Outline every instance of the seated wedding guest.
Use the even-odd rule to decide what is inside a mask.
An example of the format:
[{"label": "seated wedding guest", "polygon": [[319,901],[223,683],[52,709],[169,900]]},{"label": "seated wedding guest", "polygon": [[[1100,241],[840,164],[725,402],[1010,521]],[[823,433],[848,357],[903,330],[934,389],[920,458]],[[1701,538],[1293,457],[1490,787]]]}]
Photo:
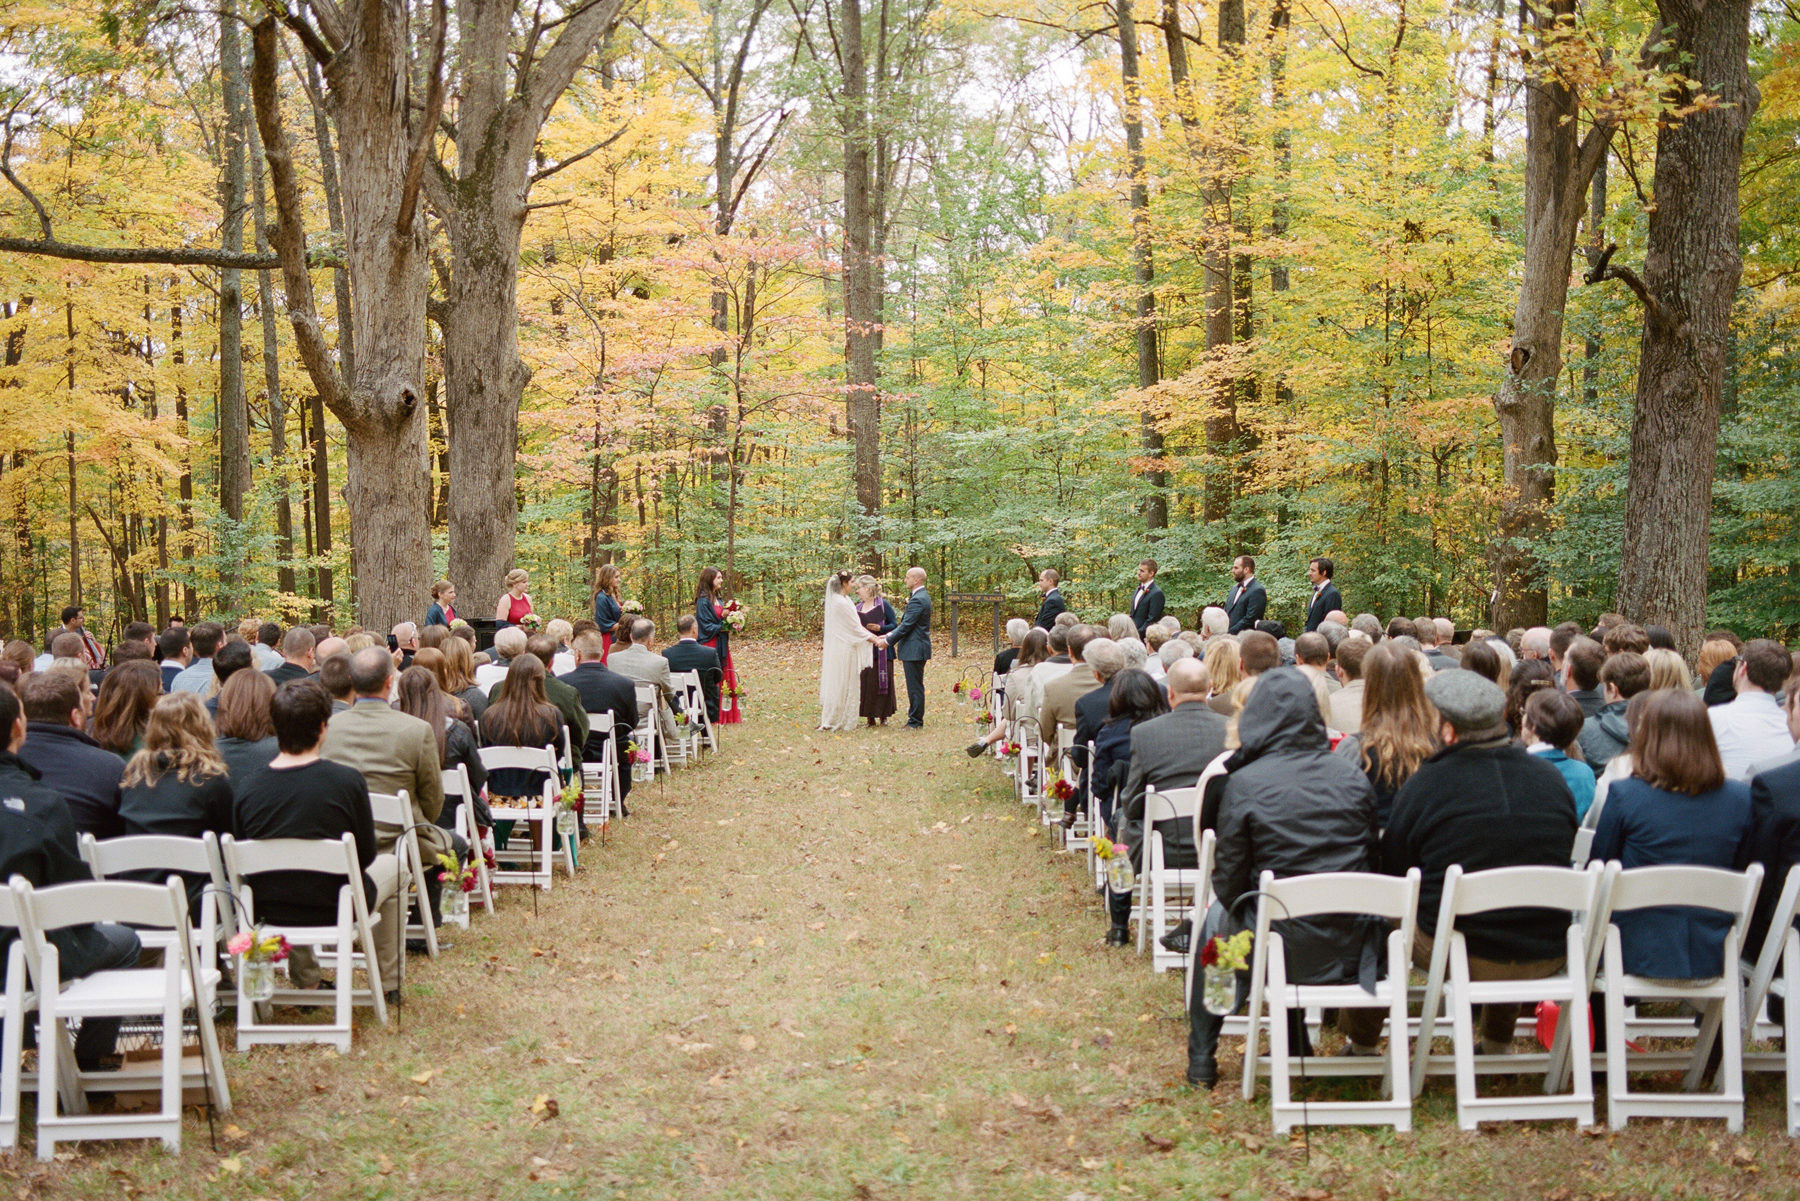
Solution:
[{"label": "seated wedding guest", "polygon": [[1156,658],[1160,650],[1169,640],[1170,635],[1159,621],[1148,626],[1143,638],[1150,658]]},{"label": "seated wedding guest", "polygon": [[418,640],[420,650],[431,649],[441,649],[443,643],[453,636],[449,627],[444,625],[429,625],[419,629]]},{"label": "seated wedding guest", "polygon": [[1695,669],[1699,682],[1699,689],[1708,705],[1727,703],[1736,696],[1731,682],[1742,643],[1735,633],[1721,629],[1706,632],[1697,656]]},{"label": "seated wedding guest", "polygon": [[467,708],[472,721],[478,722],[488,706],[487,693],[476,684],[474,676],[475,670],[471,645],[467,640],[452,636],[438,648],[444,657],[440,685],[446,693],[462,701]]},{"label": "seated wedding guest", "polygon": [[[1790,870],[1800,861],[1800,750],[1762,769],[1754,772],[1750,779],[1752,822],[1742,861],[1762,863],[1765,873],[1754,916],[1746,934],[1743,956],[1753,962],[1762,948],[1780,894]],[[1800,689],[1792,679],[1786,691],[1789,728],[1800,738]]]},{"label": "seated wedding guest", "polygon": [[[493,699],[480,723],[479,735],[481,746],[544,747],[561,748],[564,719],[556,707],[547,701],[544,691],[545,669],[535,656],[524,654],[515,659],[508,671],[505,689]],[[537,797],[544,783],[542,772],[517,769],[502,769],[489,773],[489,797]],[[616,661],[619,647],[616,642],[612,657]],[[560,793],[560,780],[555,782]]]},{"label": "seated wedding guest", "polygon": [[1509,666],[1490,642],[1472,640],[1464,647],[1460,666],[1465,670],[1471,671],[1495,684],[1503,693],[1507,690],[1510,680]]},{"label": "seated wedding guest", "polygon": [[[1382,871],[1399,876],[1416,866],[1422,871],[1418,910],[1422,920],[1411,951],[1414,963],[1429,967],[1446,869],[1459,864],[1467,872],[1526,865],[1567,866],[1578,823],[1570,794],[1557,769],[1514,743],[1504,721],[1505,692],[1477,671],[1440,672],[1424,684],[1426,699],[1438,710],[1441,749],[1424,762],[1398,792],[1381,844]],[[1455,924],[1467,942],[1472,978],[1479,980],[1535,979],[1558,973],[1565,964],[1568,915],[1553,911],[1523,909],[1464,918]],[[1481,1017],[1481,1051],[1504,1054],[1512,1045],[1518,1005],[1484,1005]],[[1355,1009],[1340,1014],[1340,1026],[1351,1039],[1351,1053],[1375,1055],[1384,1016],[1379,1010]],[[1565,696],[1546,691],[1538,696],[1566,705],[1572,724],[1580,709]]]},{"label": "seated wedding guest", "polygon": [[678,736],[674,713],[680,706],[673,689],[669,662],[652,650],[656,630],[654,622],[647,618],[639,617],[630,622],[629,641],[616,641],[607,661],[610,669],[638,683],[650,685],[656,693],[659,726],[665,739],[672,741]]},{"label": "seated wedding guest", "polygon": [[[270,764],[234,786],[233,836],[240,840],[290,838],[339,840],[345,832],[354,835],[365,898],[371,913],[384,912],[382,930],[396,919],[397,862],[393,854],[379,854],[366,781],[356,769],[320,757],[332,711],[332,699],[319,682],[300,679],[280,686],[269,708],[280,752]],[[258,920],[276,925],[335,925],[341,879],[303,871],[276,871],[250,876]],[[398,998],[399,947],[394,937],[375,934],[378,968],[390,1003]],[[310,948],[295,947],[290,951],[289,970],[295,987],[312,988],[319,984],[317,959]]]},{"label": "seated wedding guest", "polygon": [[1519,653],[1521,660],[1538,660],[1549,662],[1552,657],[1552,631],[1549,627],[1535,626],[1525,630],[1521,636],[1521,643]]},{"label": "seated wedding guest", "polygon": [[333,715],[349,709],[353,696],[351,677],[351,654],[345,649],[320,660],[317,679],[331,699]]},{"label": "seated wedding guest", "polygon": [[1770,639],[1754,639],[1745,644],[1734,671],[1733,682],[1737,695],[1730,703],[1710,707],[1708,715],[1725,773],[1732,779],[1746,779],[1752,763],[1786,754],[1794,749],[1795,741],[1777,699],[1794,665],[1786,647]]},{"label": "seated wedding guest", "polygon": [[[1507,695],[1506,718],[1509,728],[1517,734],[1520,730],[1525,705],[1533,694],[1545,688],[1563,692],[1555,687],[1553,672],[1547,660],[1521,660],[1512,671],[1506,690]],[[1575,711],[1581,712],[1578,702]]]},{"label": "seated wedding guest", "polygon": [[395,624],[390,633],[389,645],[395,662],[396,672],[402,671],[411,666],[412,658],[419,648],[417,625],[409,620]]},{"label": "seated wedding guest", "polygon": [[1678,653],[1670,649],[1653,646],[1645,655],[1650,671],[1650,690],[1677,688],[1693,691],[1693,680],[1684,661]]},{"label": "seated wedding guest", "polygon": [[673,673],[697,672],[709,721],[718,722],[720,709],[720,684],[723,678],[723,671],[716,649],[701,644],[697,639],[698,623],[694,615],[684,613],[677,618],[676,625],[678,639],[662,652]]},{"label": "seated wedding guest", "polygon": [[150,712],[161,694],[161,673],[152,661],[128,660],[118,663],[107,674],[98,691],[89,732],[98,744],[127,760],[140,748]]},{"label": "seated wedding guest", "polygon": [[1330,709],[1330,690],[1326,669],[1330,659],[1329,645],[1325,637],[1317,631],[1301,634],[1295,641],[1295,666],[1307,679],[1312,686],[1320,707],[1321,718],[1328,721]]},{"label": "seated wedding guest", "polygon": [[1594,798],[1597,773],[1579,757],[1577,738],[1583,722],[1579,707],[1567,694],[1552,687],[1547,682],[1530,694],[1520,717],[1519,740],[1526,750],[1552,765],[1561,775],[1574,801],[1577,820],[1584,819]]},{"label": "seated wedding guest", "polygon": [[504,679],[514,659],[526,653],[526,646],[529,637],[524,630],[509,626],[496,631],[488,663],[475,668],[475,682],[491,697],[494,686]]},{"label": "seated wedding guest", "polygon": [[228,779],[235,785],[271,761],[279,751],[270,714],[270,706],[277,688],[268,672],[239,672],[234,674],[221,690],[217,699],[215,725],[217,751],[225,766]]},{"label": "seated wedding guest", "polygon": [[[1156,652],[1154,658],[1162,665],[1164,672],[1178,659],[1197,657],[1193,647],[1179,637],[1168,639]],[[1235,647],[1235,640],[1222,638],[1221,642],[1229,642]]]},{"label": "seated wedding guest", "polygon": [[205,695],[213,689],[215,680],[212,659],[224,640],[225,632],[220,624],[208,621],[196,624],[187,630],[192,658],[186,667],[174,676],[167,687],[169,692],[192,692]]},{"label": "seated wedding guest", "polygon": [[1237,711],[1232,707],[1231,694],[1243,677],[1240,641],[1231,637],[1219,637],[1207,642],[1203,665],[1208,686],[1207,703],[1215,713],[1228,717]]},{"label": "seated wedding guest", "polygon": [[1626,652],[1642,655],[1646,655],[1651,645],[1647,632],[1640,626],[1629,623],[1621,623],[1607,630],[1602,641],[1603,647],[1609,657]]},{"label": "seated wedding guest", "polygon": [[[635,681],[607,667],[608,643],[597,630],[590,629],[575,635],[576,668],[562,679],[577,692],[585,714],[613,713],[612,737],[619,774],[621,801],[629,796],[632,784],[630,764],[627,748],[641,715],[637,702]],[[584,746],[583,759],[587,762],[603,762],[608,731],[591,727]],[[686,646],[698,624],[692,614],[683,614],[678,620],[678,629],[683,631],[685,640],[676,646]],[[717,654],[713,648],[698,646],[711,657],[717,671]]]},{"label": "seated wedding guest", "polygon": [[1109,616],[1105,629],[1104,636],[1116,642],[1125,637],[1134,636],[1136,631],[1136,626],[1129,615],[1120,613]]},{"label": "seated wedding guest", "polygon": [[1579,740],[1582,757],[1599,774],[1613,758],[1629,746],[1629,729],[1626,710],[1630,700],[1647,689],[1649,681],[1648,663],[1640,653],[1622,652],[1607,658],[1600,669],[1600,683],[1605,703],[1597,713],[1586,719]]},{"label": "seated wedding guest", "polygon": [[[0,828],[0,877],[22,877],[35,887],[89,881],[93,874],[80,856],[77,831],[68,808],[56,791],[42,784],[38,772],[18,756],[27,735],[27,720],[19,698],[9,686],[0,685]],[[104,923],[72,926],[49,932],[46,939],[59,950],[59,978],[66,983],[98,971],[136,966],[140,949],[138,936],[126,926]],[[115,1018],[82,1019],[74,1044],[76,1063],[84,1071],[98,1070],[104,1057],[113,1055],[121,1020]],[[0,980],[4,980],[6,960],[17,930],[0,926]]]},{"label": "seated wedding guest", "polygon": [[1106,718],[1094,740],[1095,752],[1090,784],[1097,797],[1101,828],[1111,829],[1115,798],[1126,785],[1131,761],[1132,730],[1144,722],[1169,712],[1166,690],[1141,670],[1126,668],[1115,674],[1108,690],[1108,710]]},{"label": "seated wedding guest", "polygon": [[1457,659],[1444,647],[1440,645],[1440,630],[1436,619],[1427,616],[1415,619],[1412,632],[1434,672],[1454,669],[1460,665]]},{"label": "seated wedding guest", "polygon": [[1030,623],[1021,618],[1012,618],[1006,623],[1005,630],[1009,645],[997,653],[993,665],[993,674],[996,679],[1002,678],[1010,672],[1019,652],[1020,647],[1032,628]]},{"label": "seated wedding guest", "polygon": [[36,654],[30,643],[16,639],[5,644],[4,650],[0,650],[0,660],[12,665],[16,674],[14,682],[22,680],[35,670]]},{"label": "seated wedding guest", "polygon": [[310,628],[299,626],[289,631],[283,636],[281,644],[281,661],[265,673],[276,687],[295,679],[306,678],[316,670],[315,653],[316,640]]},{"label": "seated wedding guest", "polygon": [[20,682],[18,693],[28,725],[25,741],[16,754],[38,774],[43,785],[61,797],[68,806],[78,833],[93,833],[98,840],[113,837],[122,831],[118,815],[120,782],[125,762],[99,745],[86,732],[87,719],[82,693],[87,684],[85,674],[61,670],[37,671]]},{"label": "seated wedding guest", "polygon": [[1119,643],[1109,638],[1096,638],[1087,644],[1083,652],[1084,661],[1095,677],[1096,687],[1079,697],[1074,704],[1075,725],[1069,760],[1080,776],[1076,791],[1065,803],[1063,827],[1072,826],[1079,808],[1089,794],[1087,745],[1097,738],[1100,730],[1108,719],[1112,682],[1124,666],[1124,652]]},{"label": "seated wedding guest", "polygon": [[254,664],[258,670],[267,671],[273,670],[281,664],[282,660],[280,649],[283,633],[282,626],[273,622],[265,622],[258,625],[254,637],[245,638],[252,648]]},{"label": "seated wedding guest", "polygon": [[313,656],[315,667],[334,655],[350,653],[346,638],[330,635],[320,636],[315,628],[315,644]]},{"label": "seated wedding guest", "polygon": [[1229,618],[1225,609],[1219,606],[1206,606],[1201,612],[1199,631],[1204,643],[1208,643],[1225,637],[1228,632]]},{"label": "seated wedding guest", "polygon": [[163,691],[168,693],[174,679],[190,664],[193,656],[188,631],[184,628],[177,627],[164,630],[157,637],[157,650]]},{"label": "seated wedding guest", "polygon": [[1350,636],[1338,645],[1336,659],[1337,667],[1344,686],[1331,696],[1328,725],[1345,734],[1355,734],[1360,728],[1366,683],[1363,678],[1363,665],[1366,657],[1373,647],[1368,639]]},{"label": "seated wedding guest", "polygon": [[213,686],[201,694],[205,699],[205,706],[210,715],[215,712],[218,691],[236,672],[253,669],[253,657],[250,644],[234,638],[220,646],[212,659],[212,669],[215,677]]},{"label": "seated wedding guest", "polygon": [[[1281,877],[1326,872],[1373,870],[1377,840],[1373,793],[1366,777],[1351,761],[1330,752],[1325,726],[1309,683],[1296,669],[1277,669],[1258,676],[1239,719],[1240,746],[1231,756],[1218,815],[1213,887],[1216,899],[1201,928],[1202,940],[1255,927],[1255,903],[1237,904],[1256,889],[1264,870]],[[1285,942],[1289,979],[1300,984],[1350,983],[1359,979],[1365,925],[1355,917],[1332,916],[1278,922]],[[1217,1079],[1216,1050],[1223,1019],[1197,1004],[1190,1007],[1187,1077],[1191,1083],[1210,1087]],[[1303,1020],[1294,1022],[1294,1051],[1311,1054]]]},{"label": "seated wedding guest", "polygon": [[[1612,783],[1596,829],[1591,854],[1596,861],[1618,860],[1625,869],[1665,864],[1685,864],[1733,869],[1739,866],[1752,817],[1749,785],[1726,775],[1704,704],[1687,691],[1643,691],[1628,703],[1632,775]],[[1613,922],[1622,937],[1625,972],[1660,979],[1711,978],[1721,976],[1723,940],[1731,924],[1729,916],[1714,912],[1669,906],[1614,914]]]},{"label": "seated wedding guest", "polygon": [[1606,660],[1604,648],[1597,642],[1583,636],[1572,639],[1563,657],[1563,678],[1565,690],[1575,699],[1587,718],[1593,718],[1607,703],[1601,689],[1600,672]]},{"label": "seated wedding guest", "polygon": [[1367,651],[1362,662],[1364,687],[1360,731],[1341,740],[1336,752],[1363,772],[1373,792],[1377,825],[1387,826],[1396,794],[1426,759],[1436,752],[1439,717],[1426,697],[1424,685],[1411,656],[1391,639]]},{"label": "seated wedding guest", "polygon": [[1665,626],[1656,624],[1645,625],[1644,630],[1650,649],[1665,649],[1671,651],[1676,651],[1676,645],[1672,631]]},{"label": "seated wedding guest", "polygon": [[[1043,664],[1043,670],[1036,673],[1039,677],[1040,707],[1042,688],[1052,680],[1071,669],[1074,661],[1069,657],[1067,640],[1072,624],[1053,625],[1047,633],[1047,656]],[[1028,712],[1019,715],[1032,717],[1035,721],[1039,710],[1035,707]]]},{"label": "seated wedding guest", "polygon": [[[1225,720],[1205,705],[1206,677],[1200,661],[1186,658],[1171,666],[1163,698],[1152,701],[1135,677],[1130,677],[1122,697],[1116,685],[1111,707],[1118,711],[1107,727],[1107,752],[1095,771],[1104,795],[1115,793],[1108,826],[1125,845],[1135,867],[1141,866],[1144,838],[1143,826],[1146,791],[1193,787],[1205,767],[1224,750]],[[1170,867],[1197,866],[1191,821],[1161,822],[1165,861]],[[1108,893],[1110,924],[1108,945],[1127,945],[1131,895]],[[1096,760],[1103,756],[1097,745]]]},{"label": "seated wedding guest", "polygon": [[1162,678],[1162,668],[1160,662],[1151,667],[1144,641],[1135,637],[1130,637],[1118,642],[1125,655],[1124,670],[1143,670],[1159,683]]},{"label": "seated wedding guest", "polygon": [[551,679],[562,675],[573,669],[575,659],[569,644],[574,632],[570,622],[561,618],[553,618],[544,625],[542,636],[548,639],[554,648],[551,661],[546,664]]},{"label": "seated wedding guest", "polygon": [[1049,656],[1049,637],[1042,629],[1030,627],[1020,646],[1018,654],[1006,681],[1004,710],[995,716],[1005,718],[997,722],[989,734],[965,748],[970,757],[979,757],[987,747],[999,742],[1023,740],[1018,720],[1029,715],[1035,720],[1041,701],[1041,685],[1036,675]]},{"label": "seated wedding guest", "polygon": [[1784,684],[1783,697],[1783,712],[1788,724],[1788,731],[1798,740],[1795,748],[1789,752],[1752,763],[1747,770],[1745,778],[1752,779],[1766,772],[1778,769],[1800,761],[1800,670]]},{"label": "seated wedding guest", "polygon": [[152,712],[142,747],[127,764],[121,782],[120,818],[124,835],[160,834],[196,838],[207,832],[228,833],[232,830],[233,789],[216,747],[213,724],[199,699],[191,693],[179,693],[160,698]]},{"label": "seated wedding guest", "polygon": [[1073,730],[1076,724],[1075,701],[1100,685],[1092,669],[1084,660],[1086,646],[1102,634],[1099,628],[1078,624],[1070,629],[1067,640],[1071,666],[1067,672],[1047,682],[1038,716],[1042,735],[1047,743],[1055,739],[1057,729],[1064,727]]},{"label": "seated wedding guest", "polygon": [[[473,730],[451,714],[453,699],[443,692],[430,668],[416,664],[401,673],[392,707],[399,712],[423,721],[432,731],[437,743],[440,770],[453,770],[460,766],[466,770],[470,786],[476,792],[473,801],[477,826],[488,829],[493,823],[480,793],[487,780],[487,773],[481,761]],[[436,820],[438,826],[448,833],[459,862],[467,862],[470,852],[468,843],[457,833],[457,811],[463,800],[447,796]]]},{"label": "seated wedding guest", "polygon": [[[547,633],[533,634],[527,640],[525,654],[535,657],[546,667],[544,690],[547,700],[557,708],[570,734],[570,753],[576,759],[582,758],[588,729],[588,720],[579,694],[569,684],[550,673],[550,665],[558,656],[555,640]],[[490,704],[504,693],[506,684],[503,680],[488,691]]]}]

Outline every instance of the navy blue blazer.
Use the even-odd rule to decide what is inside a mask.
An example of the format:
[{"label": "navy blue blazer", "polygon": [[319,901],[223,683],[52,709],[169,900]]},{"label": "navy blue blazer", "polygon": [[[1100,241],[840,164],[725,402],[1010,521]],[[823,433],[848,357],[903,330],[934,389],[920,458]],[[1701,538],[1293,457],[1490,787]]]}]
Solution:
[{"label": "navy blue blazer", "polygon": [[1324,620],[1327,614],[1342,607],[1341,595],[1334,582],[1328,579],[1318,594],[1309,604],[1305,625],[1305,632],[1313,632]]},{"label": "navy blue blazer", "polygon": [[889,644],[898,659],[905,661],[928,661],[931,657],[931,645],[929,628],[932,605],[928,592],[921,588],[911,594],[901,618],[888,638]]},{"label": "navy blue blazer", "polygon": [[1143,637],[1149,624],[1160,621],[1165,611],[1165,599],[1162,590],[1152,581],[1140,600],[1133,591],[1134,601],[1130,615],[1140,638]]},{"label": "navy blue blazer", "polygon": [[1066,610],[1066,605],[1058,589],[1052,589],[1044,596],[1034,622],[1035,627],[1048,631],[1053,627],[1056,617]]},{"label": "navy blue blazer", "polygon": [[1267,605],[1267,593],[1262,583],[1252,576],[1247,585],[1241,589],[1241,595],[1232,595],[1240,591],[1235,582],[1226,605],[1228,620],[1228,633],[1235,634],[1253,628],[1256,622],[1264,619]]},{"label": "navy blue blazer", "polygon": [[[1676,864],[1736,869],[1742,860],[1751,825],[1751,796],[1747,783],[1731,780],[1713,792],[1691,797],[1661,789],[1632,777],[1611,784],[1592,845],[1592,858],[1619,861],[1624,868]],[[1710,978],[1722,974],[1723,940],[1731,924],[1727,915],[1675,905],[1615,914],[1613,922],[1620,930],[1625,968],[1629,974],[1666,979]]]}]

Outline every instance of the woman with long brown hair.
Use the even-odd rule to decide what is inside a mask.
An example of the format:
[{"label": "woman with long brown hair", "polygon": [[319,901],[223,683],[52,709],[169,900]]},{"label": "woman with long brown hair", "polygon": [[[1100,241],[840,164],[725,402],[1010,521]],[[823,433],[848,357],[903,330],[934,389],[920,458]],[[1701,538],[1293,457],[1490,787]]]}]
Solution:
[{"label": "woman with long brown hair", "polygon": [[[564,720],[559,710],[548,702],[544,689],[545,667],[535,655],[523,654],[512,660],[498,698],[488,708],[480,720],[481,746],[542,747],[561,747]],[[541,774],[522,770],[499,770],[491,774],[489,785],[491,795],[512,797],[533,796],[542,786]]]},{"label": "woman with long brown hair", "polygon": [[599,628],[603,640],[602,663],[607,661],[613,641],[613,631],[624,617],[620,591],[621,572],[615,563],[607,563],[600,566],[596,578],[593,612],[594,621]]},{"label": "woman with long brown hair", "polygon": [[443,657],[443,665],[439,680],[440,686],[445,693],[462,701],[467,707],[471,721],[479,722],[489,704],[486,694],[476,683],[474,677],[475,670],[472,646],[468,640],[454,635],[439,648]]},{"label": "woman with long brown hair", "polygon": [[698,627],[698,642],[716,649],[723,671],[719,724],[734,724],[742,721],[738,678],[730,651],[730,628],[726,620],[728,602],[722,598],[723,576],[719,569],[709,566],[700,573],[695,609],[695,615]]},{"label": "woman with long brown hair", "polygon": [[[1733,869],[1752,817],[1749,786],[1743,781],[1727,779],[1705,704],[1686,689],[1644,690],[1631,698],[1627,710],[1632,776],[1611,783],[1599,817],[1590,856],[1599,861],[1619,860],[1624,869],[1675,863]],[[1622,940],[1626,973],[1663,979],[1711,978],[1737,969],[1721,960],[1730,919],[1721,913],[1664,907],[1613,915]]]},{"label": "woman with long brown hair", "polygon": [[126,835],[153,834],[198,837],[208,831],[225,834],[232,830],[233,791],[224,764],[215,747],[215,729],[201,699],[191,692],[162,696],[152,709],[144,736],[144,746],[128,760],[121,782],[120,816]]},{"label": "woman with long brown hair", "polygon": [[1438,713],[1425,697],[1422,680],[1411,652],[1384,642],[1375,646],[1363,659],[1364,698],[1360,733],[1343,738],[1336,753],[1355,761],[1368,778],[1376,794],[1377,824],[1386,827],[1396,794],[1424,760],[1437,751]]},{"label": "woman with long brown hair", "polygon": [[256,771],[267,766],[279,752],[270,709],[276,690],[273,680],[264,672],[239,670],[226,681],[217,698],[216,747],[235,788]]},{"label": "woman with long brown hair", "polygon": [[97,696],[89,733],[102,746],[128,761],[141,747],[149,716],[162,693],[161,673],[154,663],[146,660],[129,660],[116,666],[104,677]]},{"label": "woman with long brown hair", "polygon": [[[470,784],[477,794],[474,799],[477,823],[484,828],[493,825],[479,794],[486,784],[488,774],[481,762],[474,734],[470,727],[457,717],[455,710],[461,703],[444,691],[432,665],[422,661],[426,652],[420,652],[413,665],[400,674],[393,708],[425,721],[432,729],[437,742],[441,769],[452,770],[459,766],[466,768]],[[447,802],[437,819],[440,827],[455,831],[455,806]],[[442,655],[432,652],[441,665]]]}]

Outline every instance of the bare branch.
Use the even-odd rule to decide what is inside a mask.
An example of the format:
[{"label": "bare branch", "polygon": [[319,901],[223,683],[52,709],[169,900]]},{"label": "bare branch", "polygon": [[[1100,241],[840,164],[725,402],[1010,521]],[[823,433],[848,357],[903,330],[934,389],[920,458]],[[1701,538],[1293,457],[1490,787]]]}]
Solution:
[{"label": "bare branch", "polygon": [[1626,284],[1645,307],[1647,324],[1666,331],[1674,327],[1667,311],[1650,291],[1644,281],[1631,268],[1609,264],[1617,248],[1616,244],[1609,244],[1584,277],[1584,283],[1591,285],[1610,280],[1617,280]]},{"label": "bare branch", "polygon": [[630,126],[623,126],[610,136],[591,146],[552,165],[546,166],[528,177],[528,184],[534,185],[610,146],[620,139]]},{"label": "bare branch", "polygon": [[0,149],[0,174],[17,189],[35,211],[46,242],[54,242],[54,236],[51,220],[45,207],[31,189],[13,171],[10,160],[15,130],[11,120],[16,110],[7,114],[4,144]]},{"label": "bare branch", "polygon": [[430,153],[444,99],[443,72],[447,33],[447,8],[445,0],[433,0],[433,42],[424,112],[419,122],[410,151],[395,231],[402,237],[410,237],[426,158]]},{"label": "bare branch", "polygon": [[[300,15],[291,11],[279,0],[266,0],[266,6],[273,17],[293,31],[314,59],[322,66],[329,65],[335,55],[335,47]],[[343,43],[341,32],[333,41],[340,47]]]},{"label": "bare branch", "polygon": [[[143,265],[200,266],[224,269],[264,270],[280,268],[282,264],[278,256],[225,251],[201,247],[105,247],[72,244],[51,239],[35,239],[0,237],[0,252],[42,256],[68,260],[117,265]],[[311,266],[328,266],[341,265],[335,256],[321,256],[311,258]]]},{"label": "bare branch", "polygon": [[645,27],[637,18],[631,17],[626,20],[636,31],[673,62],[692,80],[715,108],[719,106],[719,100],[710,86],[686,59],[651,33]]}]

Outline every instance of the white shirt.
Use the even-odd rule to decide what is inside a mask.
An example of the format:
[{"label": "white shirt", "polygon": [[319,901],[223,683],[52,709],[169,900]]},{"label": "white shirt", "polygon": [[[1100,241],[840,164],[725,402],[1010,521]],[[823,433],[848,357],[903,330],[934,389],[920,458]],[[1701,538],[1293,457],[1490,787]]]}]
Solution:
[{"label": "white shirt", "polygon": [[1765,691],[1744,692],[1727,704],[1711,707],[1708,713],[1727,778],[1747,780],[1751,764],[1786,754],[1794,749],[1795,744],[1780,706],[1775,697]]}]

